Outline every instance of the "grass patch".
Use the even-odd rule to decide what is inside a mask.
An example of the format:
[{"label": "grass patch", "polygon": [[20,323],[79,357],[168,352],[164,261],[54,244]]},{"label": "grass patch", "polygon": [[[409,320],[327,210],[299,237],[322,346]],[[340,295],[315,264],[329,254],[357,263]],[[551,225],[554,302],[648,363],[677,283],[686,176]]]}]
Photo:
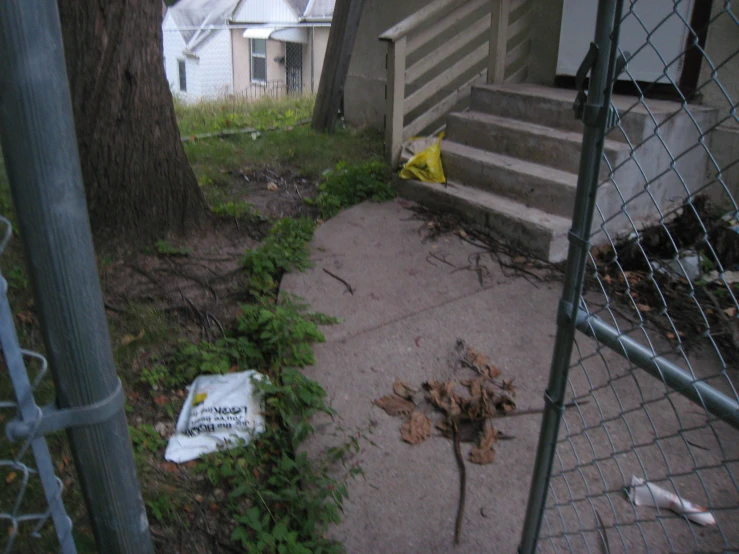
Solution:
[{"label": "grass patch", "polygon": [[258,170],[289,167],[294,169],[297,176],[317,179],[325,172],[335,168],[338,163],[347,161],[357,163],[373,160],[380,161],[382,154],[382,139],[380,133],[373,129],[358,130],[346,128],[340,129],[334,134],[318,133],[307,127],[300,126],[290,131],[277,131],[264,133],[254,140],[249,134],[236,135],[221,139],[208,139],[184,144],[187,156],[199,182],[206,192],[215,185],[224,181],[226,175],[240,170],[245,167]]},{"label": "grass patch", "polygon": [[175,110],[181,135],[188,136],[203,133],[216,132],[230,129],[251,128],[262,130],[274,127],[289,127],[311,117],[315,98],[311,95],[299,95],[277,98],[265,98],[257,100],[249,100],[235,96],[230,98],[226,97],[189,104],[175,97]]}]

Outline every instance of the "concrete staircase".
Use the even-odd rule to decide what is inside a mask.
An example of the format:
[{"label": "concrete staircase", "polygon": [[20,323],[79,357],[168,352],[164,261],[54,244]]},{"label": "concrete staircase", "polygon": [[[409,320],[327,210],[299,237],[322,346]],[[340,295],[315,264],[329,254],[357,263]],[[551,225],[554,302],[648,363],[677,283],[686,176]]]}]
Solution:
[{"label": "concrete staircase", "polygon": [[[570,228],[575,195],[582,137],[582,123],[574,118],[573,106],[575,91],[526,84],[522,85],[483,85],[472,88],[470,111],[450,114],[447,123],[447,133],[442,145],[442,158],[448,181],[446,185],[424,183],[417,181],[398,181],[401,195],[434,208],[457,211],[506,241],[538,257],[552,262],[563,261],[567,255],[567,234]],[[665,173],[661,166],[669,166],[669,154],[664,147],[665,139],[651,141],[656,125],[670,117],[670,125],[678,124],[675,130],[689,136],[672,140],[672,151],[680,152],[680,144],[696,137],[694,130],[680,128],[681,118],[674,115],[680,104],[649,100],[649,109],[631,97],[614,97],[614,104],[624,112],[620,128],[609,134],[605,144],[605,154],[611,167],[619,167],[614,176],[619,188],[606,184],[599,188],[598,204],[612,231],[630,226],[628,218],[622,216],[623,198],[636,198],[629,205],[629,214],[633,219],[648,218],[655,205],[646,194],[639,194],[647,180],[660,175],[654,185],[665,189],[660,196],[678,193],[686,187]],[[633,145],[643,144],[635,151],[641,154],[638,166],[633,160],[626,136]],[[608,177],[608,164],[602,163],[601,178]],[[705,164],[705,159],[696,159],[692,153],[691,163]],[[603,225],[603,217],[594,226]]]}]

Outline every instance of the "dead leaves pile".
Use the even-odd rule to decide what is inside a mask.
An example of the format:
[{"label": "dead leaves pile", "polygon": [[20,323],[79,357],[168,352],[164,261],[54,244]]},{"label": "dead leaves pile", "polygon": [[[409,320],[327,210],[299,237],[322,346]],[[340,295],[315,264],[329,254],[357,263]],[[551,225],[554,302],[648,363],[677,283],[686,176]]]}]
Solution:
[{"label": "dead leaves pile", "polygon": [[[475,442],[468,459],[474,464],[491,464],[495,458],[495,445],[499,439],[499,432],[488,420],[509,414],[516,409],[515,398],[516,392],[512,380],[500,378],[501,372],[484,354],[466,345],[460,340],[457,344],[461,365],[475,371],[477,375],[469,379],[461,380],[459,384],[467,390],[461,391],[456,381],[427,381],[423,383],[424,398],[440,417],[434,426],[445,436],[451,439],[454,428],[458,433],[461,442]],[[390,415],[404,419],[401,429],[401,439],[411,444],[419,444],[431,436],[432,423],[428,416],[420,409],[416,399],[420,391],[397,378],[393,384],[393,394],[376,399],[373,403]]]}]

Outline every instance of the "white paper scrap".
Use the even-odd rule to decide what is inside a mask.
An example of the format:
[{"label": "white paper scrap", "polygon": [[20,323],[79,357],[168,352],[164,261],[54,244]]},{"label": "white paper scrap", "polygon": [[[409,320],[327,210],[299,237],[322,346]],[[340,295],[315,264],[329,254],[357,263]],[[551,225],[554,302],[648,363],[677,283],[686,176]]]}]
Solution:
[{"label": "white paper scrap", "polygon": [[631,486],[629,492],[629,498],[634,505],[641,506],[647,506],[658,507],[662,509],[668,509],[676,513],[683,515],[692,521],[704,526],[716,524],[714,517],[707,509],[690,502],[671,492],[635,476],[632,476]]}]

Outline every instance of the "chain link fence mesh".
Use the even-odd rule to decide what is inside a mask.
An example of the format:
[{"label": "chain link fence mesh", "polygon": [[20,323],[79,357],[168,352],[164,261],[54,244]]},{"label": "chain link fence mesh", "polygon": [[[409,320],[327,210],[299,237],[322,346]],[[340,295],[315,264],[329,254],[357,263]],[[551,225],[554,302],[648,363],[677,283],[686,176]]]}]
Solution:
[{"label": "chain link fence mesh", "polygon": [[[538,544],[542,552],[739,552],[739,370],[739,270],[739,112],[739,10],[729,2],[625,0],[620,21],[620,51],[629,61],[614,88],[613,104],[620,117],[606,137],[584,285],[565,402],[575,404],[562,415]],[[632,478],[642,479],[710,511],[716,524],[702,525],[686,517],[679,502],[671,505],[652,489],[632,489]],[[676,55],[664,52],[664,33],[685,32],[688,42]],[[647,58],[664,69],[648,84],[631,70]],[[665,367],[681,369],[688,385],[678,387]],[[715,392],[724,409],[720,414],[706,398]],[[649,355],[641,357],[625,345],[628,338]],[[627,54],[625,42],[639,36],[640,45]],[[635,505],[633,493],[645,492],[645,505]],[[666,6],[657,18],[656,4]]]},{"label": "chain link fence mesh", "polygon": [[[53,523],[61,552],[67,554],[76,552],[72,534],[72,522],[66,513],[62,499],[63,483],[56,475],[47,443],[43,435],[33,432],[19,440],[14,440],[12,426],[14,421],[29,422],[37,427],[43,417],[43,412],[36,402],[35,396],[52,396],[47,360],[39,353],[20,348],[7,295],[7,282],[0,274],[0,345],[2,349],[2,364],[0,368],[0,421],[4,424],[6,433],[0,438],[0,479],[2,479],[0,499],[0,552],[28,552],[32,549],[48,546],[46,542],[41,545],[42,531],[48,530],[49,519]],[[10,240],[11,223],[0,216],[0,228],[4,236],[0,242],[0,256]]]}]

